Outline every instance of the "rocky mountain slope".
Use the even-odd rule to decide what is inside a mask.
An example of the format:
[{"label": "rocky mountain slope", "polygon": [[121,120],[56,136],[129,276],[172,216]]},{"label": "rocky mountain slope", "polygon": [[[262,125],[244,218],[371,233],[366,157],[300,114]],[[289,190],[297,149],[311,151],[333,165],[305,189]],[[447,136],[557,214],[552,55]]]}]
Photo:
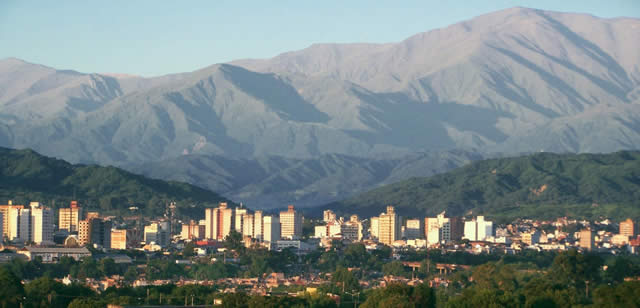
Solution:
[{"label": "rocky mountain slope", "polygon": [[237,202],[242,202],[253,208],[280,208],[289,203],[294,203],[300,207],[314,206],[344,199],[354,194],[412,177],[428,176],[444,172],[482,158],[479,154],[457,151],[448,152],[418,153],[400,157],[378,158],[374,159],[334,154],[328,154],[315,158],[303,159],[287,158],[279,156],[258,157],[253,159],[233,158],[211,155],[185,155],[177,158],[126,167],[130,170],[153,178],[186,182],[215,191]]}]

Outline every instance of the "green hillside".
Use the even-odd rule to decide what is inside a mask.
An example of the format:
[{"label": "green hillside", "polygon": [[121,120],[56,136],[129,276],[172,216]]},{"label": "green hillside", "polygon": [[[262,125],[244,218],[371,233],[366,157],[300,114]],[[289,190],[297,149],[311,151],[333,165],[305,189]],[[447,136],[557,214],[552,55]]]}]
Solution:
[{"label": "green hillside", "polygon": [[503,220],[519,217],[541,218],[563,216],[594,218],[603,216],[614,218],[633,217],[640,218],[640,152],[620,152],[611,154],[561,154],[541,153],[522,157],[493,159],[476,162],[446,173],[426,178],[415,178],[382,187],[329,206],[341,212],[353,212],[365,215],[374,215],[383,211],[384,206],[390,204],[395,205],[401,214],[422,216],[435,214],[446,209],[451,215],[482,214]]},{"label": "green hillside", "polygon": [[143,214],[153,215],[162,214],[168,201],[176,201],[179,213],[194,217],[203,216],[202,206],[215,204],[225,199],[213,192],[184,183],[156,180],[130,173],[116,167],[103,167],[92,165],[73,165],[62,160],[46,157],[30,150],[16,150],[0,148],[0,203],[4,203],[8,200],[14,200],[14,204],[25,204],[31,201],[38,201],[49,205],[53,203],[56,207],[67,206],[75,194],[77,200],[85,207],[113,214],[127,214],[130,206],[137,206]]}]

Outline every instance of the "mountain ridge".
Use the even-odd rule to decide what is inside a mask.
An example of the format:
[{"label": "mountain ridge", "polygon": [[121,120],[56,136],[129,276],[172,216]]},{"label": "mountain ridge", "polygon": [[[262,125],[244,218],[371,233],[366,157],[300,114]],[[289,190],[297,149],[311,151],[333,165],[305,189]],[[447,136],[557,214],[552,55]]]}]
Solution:
[{"label": "mountain ridge", "polygon": [[67,206],[74,198],[87,208],[100,211],[106,214],[129,214],[129,206],[139,207],[139,214],[161,215],[169,202],[177,202],[178,213],[191,217],[203,217],[203,206],[212,206],[226,199],[213,192],[191,185],[174,181],[168,182],[144,177],[112,166],[104,167],[93,165],[73,165],[65,161],[41,155],[29,149],[19,150],[0,148],[0,199],[13,200],[17,203],[27,204],[32,201],[36,201],[61,207]]},{"label": "mountain ridge", "polygon": [[373,215],[382,212],[386,205],[393,204],[402,215],[431,216],[446,210],[452,216],[471,215],[483,215],[507,221],[517,218],[540,218],[549,219],[565,216],[590,219],[631,217],[640,218],[640,204],[638,200],[640,192],[640,151],[623,151],[609,154],[567,154],[539,153],[518,157],[492,159],[477,161],[451,171],[429,177],[417,177],[384,186],[342,201],[316,208],[316,213],[322,209],[331,208],[342,213],[357,213],[361,215]]},{"label": "mountain ridge", "polygon": [[[522,8],[516,8],[487,14],[445,27],[414,35],[399,42],[382,44],[322,44],[261,60],[241,60],[211,65],[195,71],[148,78],[116,78],[101,74],[88,74],[59,70],[12,60],[0,61],[0,146],[15,148],[32,148],[40,153],[74,162],[121,166],[143,166],[178,160],[184,155],[198,155],[257,161],[264,156],[278,156],[289,162],[297,160],[324,162],[329,155],[342,155],[370,160],[382,160],[386,157],[401,157],[423,152],[476,151],[486,157],[543,151],[606,153],[640,148],[640,58],[635,51],[640,49],[640,20],[627,18],[605,19],[583,14],[562,13]],[[360,165],[354,160],[334,172],[346,175],[348,169]],[[311,182],[334,179],[330,174],[318,173]],[[368,183],[383,183],[383,176]],[[443,171],[435,162],[431,169]],[[318,193],[331,193],[331,187]],[[260,191],[261,181],[253,189]],[[287,174],[285,169],[274,174]]]}]

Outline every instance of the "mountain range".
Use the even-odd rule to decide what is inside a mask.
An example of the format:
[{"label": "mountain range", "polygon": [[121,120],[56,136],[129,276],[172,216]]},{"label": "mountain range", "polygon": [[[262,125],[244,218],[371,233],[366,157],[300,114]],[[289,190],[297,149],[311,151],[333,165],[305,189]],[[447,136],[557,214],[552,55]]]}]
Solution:
[{"label": "mountain range", "polygon": [[[605,19],[583,14],[553,12],[524,8],[513,8],[481,16],[443,28],[417,34],[400,42],[384,44],[318,44],[269,59],[249,59],[214,65],[192,72],[147,78],[114,74],[88,74],[56,69],[12,58],[0,60],[0,147],[31,148],[39,152],[73,162],[121,166],[155,177],[183,180],[253,202],[259,207],[275,206],[284,199],[311,205],[347,195],[352,184],[354,193],[414,175],[425,176],[461,165],[473,159],[448,154],[466,152],[488,157],[541,151],[560,152],[608,152],[640,149],[640,20],[631,18]],[[430,165],[426,159],[412,167],[402,163],[421,153],[449,157]],[[389,171],[399,166],[412,172]],[[228,171],[237,165],[242,171]]]}]

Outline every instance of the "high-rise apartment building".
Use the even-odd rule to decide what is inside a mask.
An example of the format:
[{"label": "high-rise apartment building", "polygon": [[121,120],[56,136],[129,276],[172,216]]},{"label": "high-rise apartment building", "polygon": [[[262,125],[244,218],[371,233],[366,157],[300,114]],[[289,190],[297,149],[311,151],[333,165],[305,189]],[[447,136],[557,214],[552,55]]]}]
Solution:
[{"label": "high-rise apartment building", "polygon": [[595,248],[594,237],[595,234],[589,229],[585,229],[580,231],[579,235],[580,235],[579,243],[581,248],[585,250],[591,250]]},{"label": "high-rise apartment building", "polygon": [[82,214],[83,214],[81,206],[79,208],[77,201],[71,201],[69,208],[60,208],[58,211],[58,228],[61,230],[65,230],[69,232],[77,232],[78,230],[79,221],[83,219]]},{"label": "high-rise apartment building", "polygon": [[200,221],[203,223],[196,222],[192,220],[190,222],[182,225],[181,236],[182,239],[194,240],[201,239],[205,238],[205,226],[206,222]]},{"label": "high-rise apartment building", "polygon": [[256,211],[254,214],[254,238],[260,241],[261,240],[263,239],[263,212],[261,211]]},{"label": "high-rise apartment building", "polygon": [[233,210],[229,208],[226,202],[221,202],[218,208],[211,208],[205,209],[205,237],[208,239],[212,239],[220,241],[230,234],[234,224],[233,217]]},{"label": "high-rise apartment building", "polygon": [[242,233],[244,236],[248,236],[252,238],[255,238],[254,227],[254,214],[245,213],[244,216],[242,223],[243,224],[243,228]]},{"label": "high-rise apartment building", "polygon": [[328,223],[332,221],[337,219],[336,214],[331,210],[326,210],[324,211],[323,212],[323,221],[326,223]]},{"label": "high-rise apartment building", "polygon": [[235,220],[234,225],[235,231],[242,234],[244,229],[244,222],[246,218],[245,216],[249,213],[248,212],[246,208],[237,207],[235,210],[234,216]]},{"label": "high-rise apartment building", "polygon": [[83,220],[79,221],[78,226],[78,243],[80,246],[84,246],[88,244],[94,244],[99,245],[103,247],[111,247],[111,229],[112,225],[111,221],[102,219],[98,217],[92,216],[93,217]]},{"label": "high-rise apartment building", "polygon": [[302,214],[296,211],[293,205],[289,205],[287,211],[280,212],[281,238],[290,239],[296,239],[302,237],[302,230],[303,218]]},{"label": "high-rise apartment building", "polygon": [[54,222],[53,224],[54,217],[53,210],[39,205],[40,204],[35,204],[31,209],[31,229],[32,227],[31,236],[31,241],[39,245],[44,244],[53,244],[53,231]]},{"label": "high-rise apartment building", "polygon": [[372,217],[370,220],[370,231],[369,229],[371,239],[378,239],[379,237],[379,218],[377,217]]},{"label": "high-rise apartment building", "polygon": [[629,217],[628,219],[620,223],[619,228],[619,234],[622,235],[626,236],[631,237],[635,236],[634,223]]},{"label": "high-rise apartment building", "polygon": [[[6,239],[13,240],[13,236],[17,236],[17,228],[15,225],[17,222],[17,215],[20,211],[14,211],[13,216],[10,210],[17,210],[25,208],[23,205],[14,205],[10,199],[7,205],[0,205],[0,213],[2,213],[2,230],[3,238],[8,238]],[[10,231],[15,228],[15,235]]]},{"label": "high-rise apartment building", "polygon": [[111,249],[116,249],[123,250],[130,249],[136,247],[140,244],[141,238],[140,233],[138,229],[117,229],[111,230]]},{"label": "high-rise apartment building", "polygon": [[274,216],[263,216],[263,241],[265,246],[271,250],[276,247],[276,242],[280,239],[281,229],[281,225],[278,217]]},{"label": "high-rise apartment building", "polygon": [[490,221],[486,221],[483,216],[477,216],[474,220],[470,221],[466,221],[464,227],[464,237],[471,241],[483,241],[487,240],[493,236],[493,223]]},{"label": "high-rise apartment building", "polygon": [[358,241],[362,240],[363,236],[363,227],[362,223],[357,215],[351,215],[350,220],[341,224],[341,233],[343,239],[347,239],[353,241]]},{"label": "high-rise apartment building", "polygon": [[150,225],[145,226],[143,234],[145,243],[148,244],[153,242],[162,247],[164,247],[168,245],[170,241],[170,222],[165,220],[152,222]]},{"label": "high-rise apartment building", "polygon": [[422,238],[423,234],[424,234],[422,221],[419,219],[407,219],[405,225],[405,230],[404,234],[407,240],[408,239],[415,239]]},{"label": "high-rise apartment building", "polygon": [[31,208],[24,208],[22,209],[11,209],[10,212],[12,224],[12,228],[10,238],[12,241],[27,242],[31,241],[32,237],[31,216]]},{"label": "high-rise apartment building", "polygon": [[382,213],[378,218],[379,230],[379,242],[389,246],[393,245],[393,241],[394,242],[400,238],[401,233],[400,216],[397,215],[393,206],[387,206],[387,210],[386,213]]},{"label": "high-rise apartment building", "polygon": [[[428,244],[435,244],[443,241],[446,243],[453,241],[460,240],[463,234],[463,225],[461,219],[458,217],[445,217],[445,212],[443,212],[434,217],[425,218],[425,226],[424,230],[426,239]],[[476,230],[475,225],[473,225],[473,234]]]}]

